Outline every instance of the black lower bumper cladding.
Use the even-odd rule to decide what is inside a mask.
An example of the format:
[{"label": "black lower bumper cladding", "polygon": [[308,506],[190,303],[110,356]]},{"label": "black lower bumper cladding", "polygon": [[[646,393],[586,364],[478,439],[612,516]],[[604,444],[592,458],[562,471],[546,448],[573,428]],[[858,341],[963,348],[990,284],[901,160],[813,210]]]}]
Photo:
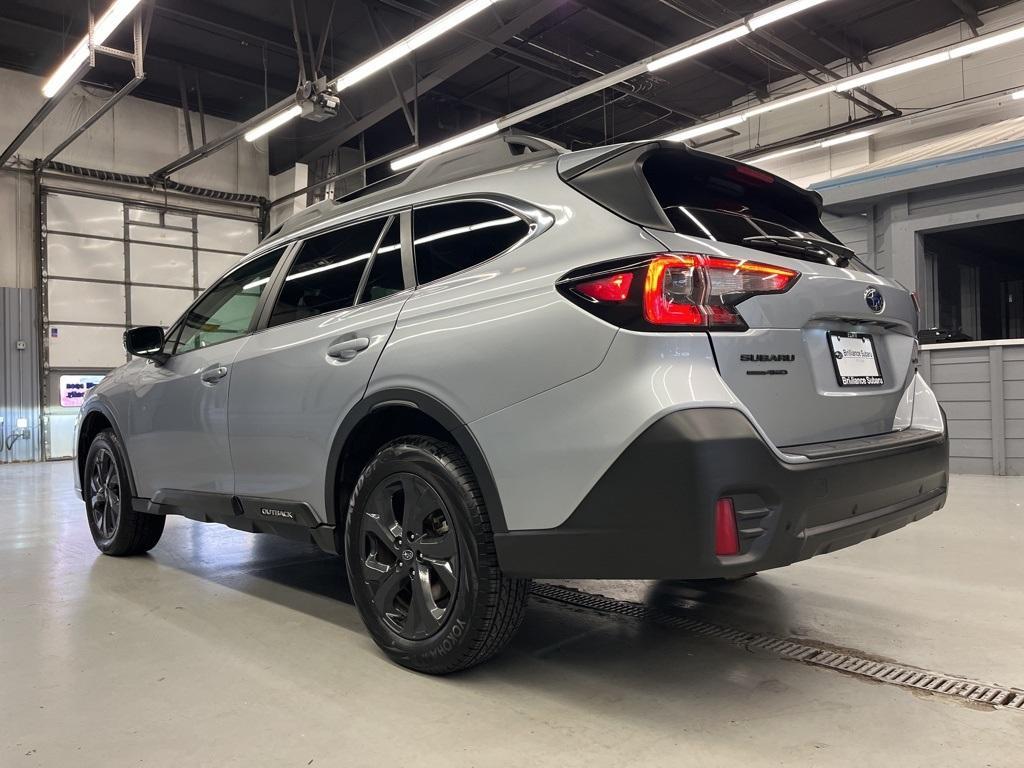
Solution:
[{"label": "black lower bumper cladding", "polygon": [[[563,525],[550,530],[514,531],[495,535],[500,565],[510,575],[540,578],[601,578],[686,579],[738,576],[781,566],[829,552],[896,530],[943,507],[948,488],[948,442],[943,435],[883,449],[796,464],[783,462],[767,446],[744,415],[733,409],[692,409],[669,414],[648,428],[616,460]],[[741,547],[738,556],[715,556],[714,510],[717,499],[733,498]]]}]

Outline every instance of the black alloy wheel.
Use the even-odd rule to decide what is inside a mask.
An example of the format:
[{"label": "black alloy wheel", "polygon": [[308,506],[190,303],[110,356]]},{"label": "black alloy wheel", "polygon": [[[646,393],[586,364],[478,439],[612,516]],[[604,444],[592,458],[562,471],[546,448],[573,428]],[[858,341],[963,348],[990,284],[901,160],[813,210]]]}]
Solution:
[{"label": "black alloy wheel", "polygon": [[90,445],[83,465],[82,478],[82,494],[86,504],[88,522],[93,539],[98,549],[104,554],[118,556],[141,554],[153,548],[162,536],[165,520],[163,515],[138,512],[132,508],[132,485],[123,446],[113,430],[100,431]]},{"label": "black alloy wheel", "polygon": [[362,546],[361,567],[363,579],[371,594],[373,606],[379,618],[396,634],[410,640],[421,640],[436,634],[443,625],[456,597],[459,577],[458,539],[450,514],[437,491],[421,477],[408,473],[397,473],[381,481],[372,491],[360,521]]},{"label": "black alloy wheel", "polygon": [[102,540],[109,540],[113,538],[117,530],[121,515],[122,494],[120,481],[114,457],[110,449],[106,447],[100,447],[96,452],[88,481],[89,506],[95,528]]},{"label": "black alloy wheel", "polygon": [[529,595],[529,580],[505,576],[498,563],[488,512],[480,488],[465,456],[453,443],[422,435],[407,435],[383,445],[361,471],[349,495],[343,546],[351,595],[368,630],[379,647],[394,661],[411,669],[432,674],[445,674],[469,668],[490,658],[504,648],[522,622]]}]

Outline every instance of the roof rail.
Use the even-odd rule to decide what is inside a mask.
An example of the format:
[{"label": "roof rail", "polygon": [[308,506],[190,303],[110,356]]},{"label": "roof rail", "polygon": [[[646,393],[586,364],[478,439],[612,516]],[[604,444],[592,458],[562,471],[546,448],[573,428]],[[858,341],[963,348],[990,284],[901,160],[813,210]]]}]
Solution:
[{"label": "roof rail", "polygon": [[365,186],[338,198],[326,200],[297,213],[269,234],[265,242],[305,228],[319,221],[383,199],[425,190],[438,186],[566,153],[566,149],[555,143],[539,137],[509,133],[455,149],[425,161],[412,171],[405,171]]}]

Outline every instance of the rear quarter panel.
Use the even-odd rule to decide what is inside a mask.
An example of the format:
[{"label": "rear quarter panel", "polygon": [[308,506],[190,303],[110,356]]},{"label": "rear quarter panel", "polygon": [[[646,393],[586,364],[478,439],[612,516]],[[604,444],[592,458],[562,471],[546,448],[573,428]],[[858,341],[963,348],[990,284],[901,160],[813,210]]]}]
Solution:
[{"label": "rear quarter panel", "polygon": [[477,419],[590,372],[602,363],[617,329],[572,305],[555,290],[557,279],[576,267],[631,255],[657,252],[661,244],[641,229],[608,212],[564,184],[555,174],[553,163],[539,163],[489,175],[465,184],[451,185],[450,197],[485,195],[495,191],[533,206],[551,217],[551,225],[538,236],[496,258],[416,290],[405,305],[393,335],[378,364],[367,394],[391,388],[410,388],[432,396],[448,405],[464,423]]}]

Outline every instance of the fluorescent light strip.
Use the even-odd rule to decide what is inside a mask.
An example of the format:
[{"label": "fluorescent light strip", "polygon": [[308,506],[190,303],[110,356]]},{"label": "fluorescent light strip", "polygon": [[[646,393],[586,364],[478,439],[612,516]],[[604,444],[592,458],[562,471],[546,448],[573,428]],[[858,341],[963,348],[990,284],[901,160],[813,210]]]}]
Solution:
[{"label": "fluorescent light strip", "polygon": [[497,121],[477,128],[449,139],[438,144],[397,159],[391,163],[391,169],[396,172],[410,167],[455,148],[469,144],[481,139],[498,133],[499,129]]},{"label": "fluorescent light strip", "polygon": [[748,119],[799,103],[814,98],[833,93],[836,89],[831,85],[826,85],[821,87],[810,89],[785,97],[766,102],[743,112],[744,117]]},{"label": "fluorescent light strip", "polygon": [[[55,96],[80,67],[89,60],[89,40],[88,35],[80,41],[43,86],[42,93],[47,99]],[[113,4],[95,23],[93,29],[93,46],[101,46],[110,35],[142,0],[116,0]]]},{"label": "fluorescent light strip", "polygon": [[726,129],[740,124],[746,121],[745,116],[741,114],[728,117],[718,120],[692,127],[665,137],[667,140],[681,142],[704,135]]},{"label": "fluorescent light strip", "polygon": [[836,92],[844,92],[863,87],[869,84],[892,78],[951,60],[948,50],[876,69],[838,81],[832,86]]},{"label": "fluorescent light strip", "polygon": [[345,73],[333,81],[333,87],[340,92],[382,70],[483,11],[500,0],[469,0],[431,22],[410,35],[372,57],[363,63]]},{"label": "fluorescent light strip", "polygon": [[720,46],[738,39],[748,34],[752,31],[745,23],[687,46],[676,51],[654,59],[647,64],[648,71],[653,72],[675,64],[706,52]]},{"label": "fluorescent light strip", "polygon": [[828,0],[795,0],[791,2],[782,4],[756,14],[750,18],[748,25],[751,30],[756,30],[806,10],[827,1]]},{"label": "fluorescent light strip", "polygon": [[994,33],[979,37],[967,43],[959,45],[950,50],[950,58],[958,58],[1024,39],[1024,24],[1002,32]]},{"label": "fluorescent light strip", "polygon": [[758,164],[788,156],[818,149],[825,149],[871,137],[876,131],[866,130],[851,133],[825,140],[768,154],[750,159],[744,162]]},{"label": "fluorescent light strip", "polygon": [[1015,92],[1011,95],[1013,100],[1020,100],[1024,99],[1024,90],[1020,90]]},{"label": "fluorescent light strip", "polygon": [[291,107],[273,116],[244,134],[244,139],[249,142],[252,142],[280,126],[295,118],[302,113],[302,105],[296,104]]},{"label": "fluorescent light strip", "polygon": [[729,29],[656,58],[647,64],[647,70],[653,72],[686,60],[743,37],[752,32],[821,4],[830,0],[792,0],[794,1],[779,4],[754,15],[747,21]]}]

